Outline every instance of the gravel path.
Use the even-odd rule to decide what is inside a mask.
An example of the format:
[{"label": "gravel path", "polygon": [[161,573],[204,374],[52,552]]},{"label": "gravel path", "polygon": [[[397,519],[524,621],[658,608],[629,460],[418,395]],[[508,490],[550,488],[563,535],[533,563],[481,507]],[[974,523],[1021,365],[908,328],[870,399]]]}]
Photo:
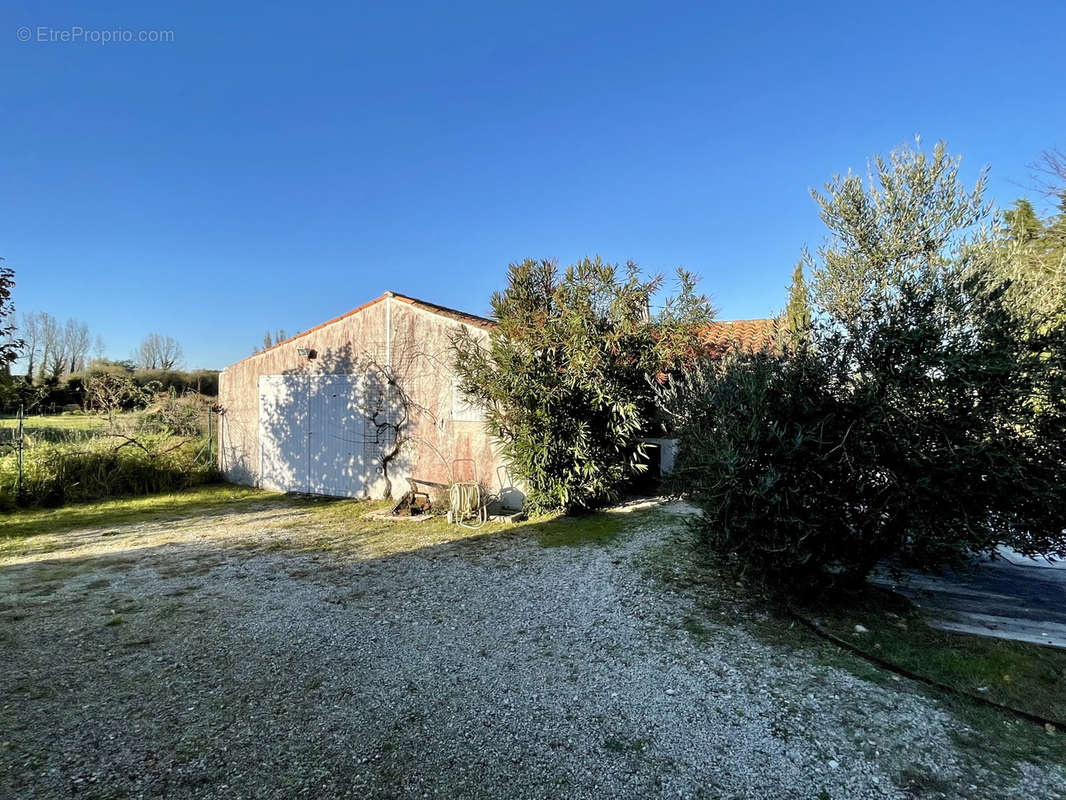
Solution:
[{"label": "gravel path", "polygon": [[179,526],[142,526],[137,549],[106,547],[111,530],[73,536],[71,548],[40,561],[0,564],[0,690],[0,797],[248,798],[334,797],[433,798],[740,798],[1063,797],[1063,767],[1023,763],[993,768],[957,742],[961,723],[934,700],[903,686],[879,685],[827,664],[810,648],[768,644],[730,616],[751,611],[709,611],[692,590],[661,582],[663,544],[678,535],[680,507],[638,513],[624,535],[605,546],[543,548],[523,529],[370,559],[292,553],[263,546],[271,534],[254,512],[219,516]]}]

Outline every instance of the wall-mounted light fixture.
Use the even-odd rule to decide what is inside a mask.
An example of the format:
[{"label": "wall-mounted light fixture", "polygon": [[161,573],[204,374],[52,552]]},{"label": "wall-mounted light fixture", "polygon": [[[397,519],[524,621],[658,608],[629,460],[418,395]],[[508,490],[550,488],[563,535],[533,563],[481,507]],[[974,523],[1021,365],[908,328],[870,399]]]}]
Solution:
[{"label": "wall-mounted light fixture", "polygon": [[297,352],[300,357],[305,358],[309,360],[313,360],[317,357],[317,353],[315,349],[302,348],[298,348]]}]

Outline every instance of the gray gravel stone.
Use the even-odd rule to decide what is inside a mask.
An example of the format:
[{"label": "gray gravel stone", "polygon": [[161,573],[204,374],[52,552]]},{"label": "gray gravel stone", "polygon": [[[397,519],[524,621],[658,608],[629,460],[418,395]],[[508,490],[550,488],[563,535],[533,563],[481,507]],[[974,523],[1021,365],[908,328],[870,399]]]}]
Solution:
[{"label": "gray gravel stone", "polygon": [[[833,798],[972,797],[977,786],[982,797],[1060,797],[1066,776],[1061,767],[1021,763],[1007,776],[986,773],[949,735],[961,723],[931,699],[900,686],[885,688],[819,662],[809,650],[768,644],[745,632],[743,603],[731,615],[700,610],[706,589],[663,585],[649,573],[649,559],[677,531],[679,519],[659,512],[608,546],[542,548],[522,530],[363,561],[268,550],[254,517],[214,516],[159,545],[102,554],[52,554],[48,560],[0,564],[0,597],[4,598],[0,776],[0,796],[15,798],[109,797],[240,798],[341,797],[424,798]],[[699,614],[707,636],[691,636],[680,623]],[[925,776],[925,788],[906,783],[908,774]],[[215,536],[244,526],[242,535]]]}]

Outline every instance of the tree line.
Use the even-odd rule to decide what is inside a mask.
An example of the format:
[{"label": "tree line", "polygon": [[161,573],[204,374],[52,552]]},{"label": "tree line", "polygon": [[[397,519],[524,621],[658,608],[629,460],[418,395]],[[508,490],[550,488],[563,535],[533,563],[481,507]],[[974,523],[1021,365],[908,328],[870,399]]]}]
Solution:
[{"label": "tree line", "polygon": [[[0,413],[11,413],[21,406],[29,413],[51,412],[75,407],[88,408],[93,406],[87,384],[106,376],[108,381],[126,386],[128,396],[133,397],[142,389],[181,394],[194,392],[210,396],[217,395],[218,372],[214,370],[183,370],[184,357],[182,345],[174,337],[157,333],[146,334],[128,359],[118,361],[105,358],[105,343],[99,334],[94,335],[86,322],[72,318],[63,322],[47,312],[25,312],[16,318],[12,301],[16,273],[0,259]],[[24,369],[14,372],[18,361],[24,362]]]},{"label": "tree line", "polygon": [[31,381],[56,382],[85,368],[92,349],[97,359],[103,356],[104,345],[102,338],[97,334],[94,340],[86,323],[72,318],[63,323],[47,312],[29,312],[21,315],[17,330],[22,342],[21,355],[26,361],[26,378]]},{"label": "tree line", "polygon": [[[104,360],[105,344],[100,334],[92,335],[86,322],[71,318],[62,323],[48,312],[29,312],[21,314],[18,326],[12,326],[12,335],[17,334],[19,341],[16,356],[26,362],[25,378],[32,383],[55,383],[84,371],[90,363]],[[175,338],[157,333],[150,333],[143,338],[130,359],[135,369],[153,369],[172,370],[180,368],[183,360],[183,348]]]},{"label": "tree line", "polygon": [[252,348],[252,354],[254,355],[270,348],[284,341],[288,338],[284,329],[279,329],[273,333],[269,329],[265,331],[261,347],[257,346]]}]

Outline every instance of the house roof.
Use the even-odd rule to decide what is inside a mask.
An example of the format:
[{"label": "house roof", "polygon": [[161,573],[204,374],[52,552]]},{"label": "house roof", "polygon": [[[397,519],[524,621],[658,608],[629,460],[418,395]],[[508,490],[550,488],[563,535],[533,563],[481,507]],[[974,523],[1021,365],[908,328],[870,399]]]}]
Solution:
[{"label": "house roof", "polygon": [[[747,350],[754,351],[774,348],[776,341],[778,325],[777,320],[771,318],[733,321],[717,321],[710,323],[701,335],[701,339],[712,354],[719,355],[735,345]],[[242,360],[254,358],[356,314],[389,298],[435,314],[449,318],[461,323],[490,331],[497,324],[493,320],[437,304],[388,291],[380,296],[351,310],[262,350]]]},{"label": "house roof", "polygon": [[405,303],[425,311],[447,317],[459,322],[488,330],[496,324],[492,320],[465,312],[403,295],[388,290],[380,296],[349,311],[259,351],[235,363],[237,363],[254,358],[301,338],[332,324],[336,323],[361,312],[389,298]]},{"label": "house roof", "polygon": [[391,295],[395,300],[407,303],[417,308],[453,319],[457,321],[487,330],[493,328],[496,324],[493,320],[425,301],[394,293],[388,292],[383,297]]},{"label": "house roof", "polygon": [[700,338],[712,354],[720,354],[735,346],[750,352],[775,349],[777,343],[779,328],[778,320],[770,318],[730,321],[713,321],[701,333]]}]

